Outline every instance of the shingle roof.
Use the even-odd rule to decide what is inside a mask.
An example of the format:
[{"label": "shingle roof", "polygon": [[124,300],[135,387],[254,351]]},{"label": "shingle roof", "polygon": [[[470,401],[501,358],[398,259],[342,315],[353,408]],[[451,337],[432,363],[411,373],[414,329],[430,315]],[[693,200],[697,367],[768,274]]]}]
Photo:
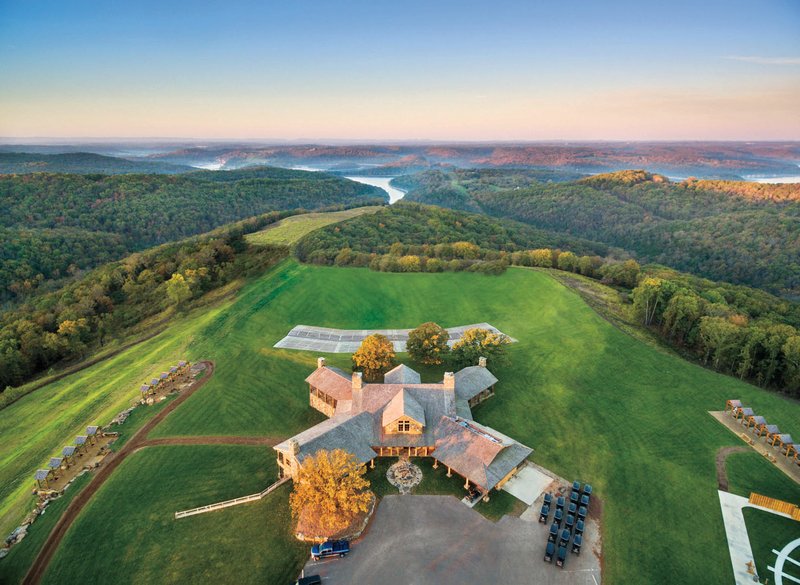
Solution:
[{"label": "shingle roof", "polygon": [[765,417],[756,415],[756,416],[751,417],[753,418],[753,423],[756,425],[766,424],[766,420]]},{"label": "shingle roof", "polygon": [[458,397],[468,400],[497,383],[497,379],[486,367],[480,366],[469,366],[455,373],[455,386]]},{"label": "shingle roof", "polygon": [[780,432],[779,427],[776,425],[766,425],[766,431],[770,434],[779,434]]},{"label": "shingle roof", "polygon": [[87,429],[87,434],[88,436],[92,436],[96,434],[98,430],[99,426],[88,426]]},{"label": "shingle roof", "polygon": [[492,488],[532,453],[531,449],[490,428],[474,422],[452,417],[442,417],[435,432],[436,439],[434,455],[435,458],[472,482],[487,490]]},{"label": "shingle roof", "polygon": [[56,469],[60,467],[63,461],[63,459],[59,457],[54,457],[50,459],[49,464],[48,464],[51,469]]},{"label": "shingle roof", "polygon": [[389,384],[421,384],[421,379],[420,374],[411,368],[403,364],[401,364],[387,372],[384,376],[384,383]]},{"label": "shingle roof", "polygon": [[77,436],[75,442],[76,445],[82,445],[87,441],[87,437],[85,436]]},{"label": "shingle roof", "polygon": [[275,449],[283,451],[289,451],[291,439],[296,440],[299,445],[298,462],[320,450],[342,449],[352,454],[363,463],[368,462],[376,456],[371,447],[373,440],[373,419],[369,413],[362,413],[356,416],[334,417],[318,424],[286,441],[276,445]]},{"label": "shingle roof", "polygon": [[40,469],[35,472],[35,479],[39,481],[41,481],[47,479],[50,473],[50,470],[44,469]]},{"label": "shingle roof", "polygon": [[754,415],[755,413],[753,409],[748,407],[742,407],[741,406],[740,411],[743,415],[746,419],[746,417]]},{"label": "shingle roof", "polygon": [[778,437],[780,441],[784,444],[793,444],[794,442],[790,434],[780,434]]},{"label": "shingle roof", "polygon": [[72,456],[75,452],[76,448],[75,446],[65,446],[62,450],[62,454],[66,457]]},{"label": "shingle roof", "polygon": [[407,417],[419,423],[420,425],[425,426],[425,413],[423,408],[417,400],[415,400],[408,390],[404,388],[391,399],[384,409],[382,417],[382,426],[385,427],[402,417]]},{"label": "shingle roof", "polygon": [[343,371],[337,368],[329,366],[324,366],[317,369],[310,375],[306,378],[306,382],[322,391],[329,396],[337,400],[350,400],[352,397],[352,378]]}]

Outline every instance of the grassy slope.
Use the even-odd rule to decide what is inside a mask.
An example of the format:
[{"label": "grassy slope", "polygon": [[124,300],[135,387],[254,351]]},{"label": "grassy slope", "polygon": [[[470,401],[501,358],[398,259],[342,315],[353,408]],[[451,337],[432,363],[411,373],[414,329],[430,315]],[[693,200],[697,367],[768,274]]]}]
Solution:
[{"label": "grassy slope", "polygon": [[373,213],[379,210],[381,206],[373,206],[349,209],[342,211],[322,213],[311,213],[290,217],[270,226],[266,229],[246,236],[247,241],[252,244],[291,245],[310,232],[328,225],[339,222],[368,213]]},{"label": "grassy slope", "polygon": [[172,515],[175,511],[260,491],[278,475],[270,452],[260,447],[222,446],[172,446],[148,448],[131,456],[101,490],[69,531],[44,578],[44,583],[80,583],[101,582],[118,584],[183,583],[287,583],[296,576],[307,556],[307,547],[291,538],[288,531],[288,487],[282,488],[260,502],[176,521]]},{"label": "grassy slope", "polygon": [[94,422],[105,424],[118,412],[128,406],[138,395],[138,388],[142,381],[161,371],[185,355],[185,349],[200,327],[212,319],[219,309],[205,309],[206,313],[200,313],[189,319],[177,322],[165,332],[112,358],[39,389],[0,411],[0,435],[3,439],[3,447],[0,456],[0,534],[6,534],[32,507],[33,472],[59,453],[63,445],[71,444],[75,435],[85,431],[85,426]]},{"label": "grassy slope", "polygon": [[[775,395],[703,369],[643,345],[602,320],[573,293],[544,274],[516,268],[497,278],[464,273],[424,274],[371,273],[366,270],[313,267],[286,262],[270,274],[244,289],[230,306],[203,319],[203,330],[188,346],[188,357],[213,359],[218,364],[214,378],[156,430],[156,435],[242,434],[285,437],[321,419],[308,408],[304,378],[314,366],[315,354],[273,349],[272,345],[297,323],[354,328],[408,327],[433,318],[445,326],[487,320],[521,341],[510,348],[511,364],[492,368],[500,380],[497,396],[476,409],[476,418],[535,448],[534,460],[564,476],[591,481],[605,504],[605,578],[608,583],[669,582],[678,573],[684,582],[727,582],[731,577],[716,491],[714,455],[719,446],[737,444],[735,438],[705,412],[723,407],[725,398],[738,397],[784,428],[800,418],[800,407]],[[143,566],[182,551],[156,534]],[[108,521],[105,517],[89,510],[81,518],[91,528]],[[647,546],[627,547],[625,542],[645,542],[655,534],[659,539],[659,555]],[[331,363],[347,367],[349,355],[328,356]],[[184,480],[194,490],[204,484],[189,473]],[[60,562],[67,564],[73,547],[65,543]],[[216,530],[223,530],[228,518],[216,521]],[[105,555],[120,558],[123,553],[109,550]],[[428,368],[422,372],[429,378],[438,373]],[[284,565],[295,567],[290,554]]]}]

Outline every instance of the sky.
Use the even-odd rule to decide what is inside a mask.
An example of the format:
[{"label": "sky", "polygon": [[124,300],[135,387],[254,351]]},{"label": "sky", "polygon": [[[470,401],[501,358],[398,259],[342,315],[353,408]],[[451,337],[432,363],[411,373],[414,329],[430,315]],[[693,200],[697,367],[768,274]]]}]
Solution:
[{"label": "sky", "polygon": [[156,137],[209,139],[508,141],[539,140],[800,140],[800,0],[672,0],[668,2],[615,0],[502,1],[440,0],[367,1],[305,0],[270,1],[142,1],[0,0],[0,137]]}]

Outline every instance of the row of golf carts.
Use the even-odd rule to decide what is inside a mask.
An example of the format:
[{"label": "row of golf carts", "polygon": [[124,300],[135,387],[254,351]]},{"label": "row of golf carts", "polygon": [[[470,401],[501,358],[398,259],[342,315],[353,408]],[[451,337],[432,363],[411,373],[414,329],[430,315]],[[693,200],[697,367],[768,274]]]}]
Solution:
[{"label": "row of golf carts", "polygon": [[581,486],[580,482],[574,480],[569,498],[562,496],[555,496],[550,493],[545,494],[543,504],[540,512],[539,523],[549,523],[551,511],[553,509],[553,521],[550,526],[544,558],[544,562],[551,562],[555,556],[557,566],[563,568],[566,561],[568,549],[574,554],[579,555],[581,550],[586,519],[591,499],[592,486],[588,484]]}]

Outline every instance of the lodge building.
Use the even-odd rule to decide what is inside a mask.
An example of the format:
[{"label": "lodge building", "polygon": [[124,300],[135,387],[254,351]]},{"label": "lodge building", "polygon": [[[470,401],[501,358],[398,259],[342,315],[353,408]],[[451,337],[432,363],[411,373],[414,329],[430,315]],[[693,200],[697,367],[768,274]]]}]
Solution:
[{"label": "lodge building", "polygon": [[399,365],[385,374],[383,383],[364,383],[360,371],[349,375],[340,369],[325,365],[325,358],[318,358],[318,368],[308,376],[310,406],[326,415],[328,419],[275,446],[280,476],[294,477],[303,459],[321,450],[344,449],[363,463],[373,466],[375,457],[387,456],[432,457],[434,468],[440,464],[447,467],[449,476],[453,471],[465,478],[465,487],[474,486],[485,494],[492,489],[498,489],[521,468],[533,450],[472,419],[471,408],[494,395],[497,378],[487,369],[485,357],[478,364],[455,372],[447,372],[440,383],[422,383],[419,373],[404,365]]}]

